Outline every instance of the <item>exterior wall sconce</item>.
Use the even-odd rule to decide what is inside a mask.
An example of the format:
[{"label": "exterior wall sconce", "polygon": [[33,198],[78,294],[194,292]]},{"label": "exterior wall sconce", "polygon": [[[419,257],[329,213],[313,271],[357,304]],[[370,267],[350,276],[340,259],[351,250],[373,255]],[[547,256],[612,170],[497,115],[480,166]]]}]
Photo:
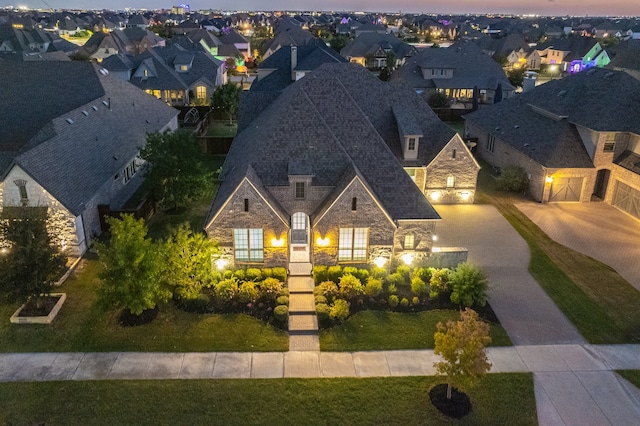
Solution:
[{"label": "exterior wall sconce", "polygon": [[283,239],[282,237],[278,239],[274,238],[271,239],[271,243],[272,247],[283,247],[284,245],[284,237]]},{"label": "exterior wall sconce", "polygon": [[386,264],[388,261],[389,260],[385,257],[381,256],[374,258],[373,263],[379,268],[383,268]]},{"label": "exterior wall sconce", "polygon": [[430,198],[434,201],[436,201],[440,199],[441,195],[442,195],[440,191],[435,191],[430,194]]},{"label": "exterior wall sconce", "polygon": [[325,247],[329,246],[330,242],[329,238],[327,237],[324,238],[318,237],[316,241],[317,245],[321,247]]},{"label": "exterior wall sconce", "polygon": [[470,197],[470,192],[462,192],[461,195],[462,200],[467,201]]},{"label": "exterior wall sconce", "polygon": [[553,176],[546,176],[545,178],[545,182],[548,183],[552,183],[553,181]]}]

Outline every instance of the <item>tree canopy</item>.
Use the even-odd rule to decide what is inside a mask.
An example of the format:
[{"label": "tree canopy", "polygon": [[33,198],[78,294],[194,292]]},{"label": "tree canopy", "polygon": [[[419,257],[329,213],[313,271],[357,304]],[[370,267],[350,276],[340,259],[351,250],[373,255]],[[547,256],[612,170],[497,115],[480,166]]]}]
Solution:
[{"label": "tree canopy", "polygon": [[224,112],[228,116],[230,125],[233,125],[233,120],[236,116],[238,111],[239,99],[241,88],[236,84],[232,82],[228,82],[223,85],[217,87],[212,96],[212,105],[214,109]]},{"label": "tree canopy", "polygon": [[102,304],[111,308],[124,308],[134,315],[139,315],[145,310],[155,308],[159,301],[168,300],[171,294],[161,283],[162,259],[159,247],[147,235],[147,228],[143,219],[136,220],[132,215],[123,215],[122,219],[114,218],[107,218],[107,222],[110,226],[111,236],[108,244],[96,243],[98,254],[103,267],[99,277],[104,281],[99,293]]},{"label": "tree canopy", "polygon": [[0,238],[8,243],[10,247],[5,253],[0,254],[0,289],[7,297],[9,301],[24,303],[30,298],[38,299],[41,294],[48,295],[51,291],[52,287],[61,276],[66,264],[66,258],[52,243],[52,237],[47,228],[48,215],[46,207],[21,207],[12,209],[13,213],[11,218],[0,219]]},{"label": "tree canopy", "polygon": [[190,202],[204,195],[209,181],[212,177],[201,161],[202,154],[192,133],[186,130],[178,130],[174,132],[154,133],[148,135],[145,147],[140,150],[140,157],[145,160],[144,171],[145,183],[152,191],[156,201],[166,208],[184,207]]}]

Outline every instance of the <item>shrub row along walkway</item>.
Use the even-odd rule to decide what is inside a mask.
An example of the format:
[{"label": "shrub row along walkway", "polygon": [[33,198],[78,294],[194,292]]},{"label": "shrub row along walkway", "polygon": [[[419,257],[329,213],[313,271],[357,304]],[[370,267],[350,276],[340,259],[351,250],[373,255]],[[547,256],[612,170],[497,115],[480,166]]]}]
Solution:
[{"label": "shrub row along walkway", "polygon": [[[271,378],[368,377],[411,376],[426,376],[435,374],[433,363],[438,359],[431,350],[406,350],[408,351],[342,352],[295,351],[272,353],[141,353],[129,352],[81,353],[22,353],[0,354],[0,382],[31,381],[150,379]],[[540,424],[579,424],[583,425],[636,424],[640,418],[640,391],[610,370],[619,369],[640,369],[640,345],[539,345],[535,346],[494,347],[486,349],[492,365],[491,372],[534,372],[536,379],[536,400],[546,399],[555,412],[545,417],[538,406]]]}]

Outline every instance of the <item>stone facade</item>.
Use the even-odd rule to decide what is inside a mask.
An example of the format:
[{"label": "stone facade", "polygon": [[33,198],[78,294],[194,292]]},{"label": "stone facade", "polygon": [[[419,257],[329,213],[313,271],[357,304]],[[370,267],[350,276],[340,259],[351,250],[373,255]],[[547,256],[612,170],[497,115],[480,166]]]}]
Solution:
[{"label": "stone facade", "polygon": [[[456,135],[440,152],[428,166],[426,170],[426,175],[423,192],[433,204],[448,204],[473,203],[476,189],[478,171],[480,167],[460,137]],[[416,185],[420,183],[417,178],[416,172]]]}]

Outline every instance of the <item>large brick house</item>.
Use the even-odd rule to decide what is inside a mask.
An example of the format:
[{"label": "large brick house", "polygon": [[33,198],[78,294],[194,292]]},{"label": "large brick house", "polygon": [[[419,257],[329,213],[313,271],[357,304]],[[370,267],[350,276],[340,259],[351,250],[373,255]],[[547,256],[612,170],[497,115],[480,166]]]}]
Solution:
[{"label": "large brick house", "polygon": [[640,219],[640,81],[624,72],[593,68],[583,72],[550,82],[492,107],[466,115],[466,134],[478,138],[478,154],[491,165],[500,168],[511,165],[519,166],[527,172],[530,181],[529,192],[539,202],[588,202],[592,200],[603,200]]},{"label": "large brick house", "polygon": [[356,64],[324,64],[315,71],[289,86],[268,106],[256,103],[242,108],[239,130],[223,167],[220,187],[213,202],[205,227],[207,234],[219,243],[228,262],[239,264],[285,265],[289,262],[308,262],[316,264],[355,263],[380,263],[406,255],[413,259],[431,255],[436,221],[441,219],[425,195],[438,202],[472,202],[479,167],[458,135],[438,119],[419,96],[405,85],[383,82]]},{"label": "large brick house", "polygon": [[147,133],[177,129],[177,111],[131,85],[110,75],[103,69],[86,62],[8,62],[0,62],[0,73],[6,80],[0,101],[0,214],[5,214],[13,208],[24,206],[47,207],[53,224],[58,231],[57,242],[70,255],[82,255],[90,245],[94,236],[102,232],[97,205],[109,205],[114,209],[119,209],[143,182],[138,171],[141,161],[137,157],[139,148],[145,144]]}]

